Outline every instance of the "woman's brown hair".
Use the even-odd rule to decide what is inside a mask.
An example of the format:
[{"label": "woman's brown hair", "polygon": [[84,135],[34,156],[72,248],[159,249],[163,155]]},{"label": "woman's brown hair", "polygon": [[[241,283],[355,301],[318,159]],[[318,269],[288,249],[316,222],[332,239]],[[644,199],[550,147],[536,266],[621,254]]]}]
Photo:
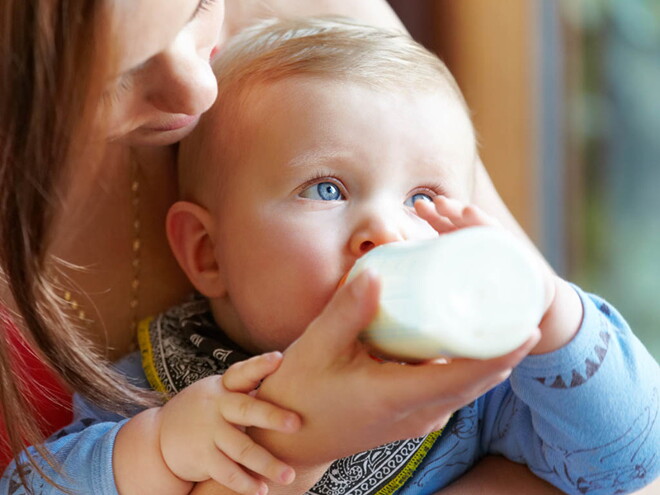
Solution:
[{"label": "woman's brown hair", "polygon": [[[106,408],[117,410],[130,402],[144,402],[140,395],[109,367],[66,316],[49,279],[49,271],[53,263],[48,256],[48,241],[61,199],[57,195],[68,171],[86,165],[76,162],[78,146],[88,141],[107,77],[113,69],[112,34],[108,16],[112,0],[1,0],[0,9],[0,273],[11,295],[1,305],[14,307],[12,317],[27,341],[71,388]],[[30,411],[24,381],[27,376],[8,343],[8,320],[0,317],[0,406],[11,449],[15,456],[27,445],[37,445],[41,440],[34,413]],[[19,466],[18,472],[24,485],[26,469]],[[37,453],[49,459],[43,447],[37,447]]]}]

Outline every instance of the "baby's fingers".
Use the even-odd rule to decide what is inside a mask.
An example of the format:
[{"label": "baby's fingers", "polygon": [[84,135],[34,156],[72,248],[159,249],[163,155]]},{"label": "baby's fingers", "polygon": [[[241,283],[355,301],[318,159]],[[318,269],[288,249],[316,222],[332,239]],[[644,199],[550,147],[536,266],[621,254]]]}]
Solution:
[{"label": "baby's fingers", "polygon": [[[447,364],[431,364],[407,366],[397,369],[397,365],[388,363],[382,366],[384,376],[393,375],[388,378],[387,383],[397,383],[397,400],[408,407],[422,407],[435,404],[447,406],[452,411],[460,408],[477,398],[508,377],[512,370],[534,347],[540,339],[540,333],[537,329],[527,342],[509,354],[488,360],[456,359]],[[420,388],[418,383],[429,384],[424,388]]]},{"label": "baby's fingers", "polygon": [[460,228],[482,225],[486,225],[495,226],[499,225],[496,219],[487,214],[477,206],[472,204],[466,204],[458,200],[452,198],[448,198],[444,196],[436,196],[433,201],[439,215],[446,217],[455,227]]},{"label": "baby's fingers", "polygon": [[488,214],[476,205],[469,205],[464,208],[463,213],[462,223],[464,227],[483,225],[490,226],[501,226],[498,220]]},{"label": "baby's fingers", "polygon": [[459,200],[440,195],[433,198],[433,202],[438,213],[439,214],[446,217],[454,223],[460,222],[463,216],[466,205]]},{"label": "baby's fingers", "polygon": [[245,433],[235,428],[229,428],[220,430],[215,442],[217,447],[229,458],[240,465],[276,483],[286,485],[292,482],[295,477],[295,472],[292,468],[275,457],[264,448],[256,443]]},{"label": "baby's fingers", "polygon": [[421,218],[431,225],[431,227],[439,233],[447,233],[456,230],[456,225],[451,220],[446,217],[441,215],[436,209],[434,203],[427,201],[416,201],[414,204],[416,211],[420,218]]},{"label": "baby's fingers", "polygon": [[218,450],[211,454],[208,460],[209,466],[209,476],[218,483],[230,489],[235,492],[245,495],[266,495],[268,491],[267,485],[255,476],[249,474],[222,452]]},{"label": "baby's fingers", "polygon": [[458,200],[439,195],[433,199],[433,203],[421,201],[415,202],[415,207],[418,215],[430,224],[434,229],[440,233],[447,233],[462,228],[487,225],[491,226],[495,226],[499,225],[496,219],[492,217],[475,205],[467,205]]},{"label": "baby's fingers", "polygon": [[225,388],[230,391],[248,393],[255,389],[260,383],[265,378],[274,372],[279,366],[282,360],[282,353],[278,352],[269,352],[234,364],[223,374],[222,381]]},{"label": "baby's fingers", "polygon": [[300,428],[301,422],[300,417],[295,413],[288,411],[268,402],[258,399],[246,394],[238,393],[232,393],[224,396],[220,404],[220,411],[224,420],[235,425],[246,427],[253,426],[265,429],[274,430],[286,433],[292,433],[296,431]]}]

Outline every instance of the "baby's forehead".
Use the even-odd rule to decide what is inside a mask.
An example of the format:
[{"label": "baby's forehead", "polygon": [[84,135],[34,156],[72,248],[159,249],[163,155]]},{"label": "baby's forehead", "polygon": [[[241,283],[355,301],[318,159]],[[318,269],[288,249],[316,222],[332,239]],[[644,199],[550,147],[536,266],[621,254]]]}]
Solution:
[{"label": "baby's forehead", "polygon": [[[245,156],[253,156],[265,145],[264,140],[276,133],[281,144],[273,150],[279,151],[289,142],[298,142],[302,139],[298,114],[305,113],[308,121],[302,121],[305,138],[327,139],[327,125],[323,125],[328,108],[343,110],[348,119],[360,119],[362,111],[359,103],[348,108],[341,95],[354,89],[367,100],[381,101],[391,99],[397,102],[436,97],[446,103],[440,111],[446,115],[448,108],[457,118],[451,127],[457,127],[460,119],[469,136],[465,141],[467,149],[464,154],[476,154],[476,145],[469,116],[461,99],[446,84],[424,85],[374,85],[362,80],[344,77],[295,75],[274,80],[254,81],[240,88],[240,94],[225,94],[202,119],[199,125],[182,145],[181,165],[187,168],[183,174],[197,178],[188,180],[189,188],[208,189],[215,195],[218,185],[226,182],[228,175],[240,170],[240,176],[260,174],[260,170],[245,167]],[[340,166],[351,162],[350,150],[333,148],[332,144],[319,148],[307,148],[301,143],[302,152],[295,157],[299,163]],[[434,153],[433,136],[426,136],[427,151],[414,160],[431,172],[438,163],[443,176],[451,176],[452,181],[465,176],[466,166],[462,165],[457,171],[442,161],[444,155],[441,149]],[[272,163],[271,170],[284,166],[287,161]],[[435,116],[439,120],[442,114],[431,114],[431,122]],[[259,155],[259,160],[268,161],[268,156]],[[467,159],[455,160],[465,165]],[[380,122],[371,122],[370,126],[378,126]],[[399,134],[404,135],[407,129],[402,128]],[[391,113],[398,111],[394,106]],[[381,146],[376,142],[373,147]]]},{"label": "baby's forehead", "polygon": [[[361,160],[358,149],[372,157],[387,149],[388,140],[408,147],[416,162],[432,165],[437,162],[436,157],[446,156],[447,148],[454,146],[443,136],[449,131],[454,138],[459,138],[469,154],[473,154],[475,145],[471,122],[460,100],[445,88],[391,88],[340,79],[312,77],[296,77],[260,84],[245,96],[241,114],[232,119],[225,116],[220,121],[231,122],[235,140],[227,143],[229,136],[225,134],[222,139],[237,153],[244,149],[248,153],[263,146],[265,141],[276,141],[278,145],[270,144],[273,150],[294,156],[293,163],[322,165],[332,163],[341,164]],[[362,146],[364,140],[371,140],[368,146]],[[401,122],[401,126],[391,125],[392,121]],[[408,117],[407,121],[401,120],[404,114]]]},{"label": "baby's forehead", "polygon": [[[460,110],[461,117],[471,124],[469,112],[461,95],[457,93],[451,85],[440,79],[432,83],[419,84],[386,82],[343,75],[310,75],[302,74],[270,80],[253,81],[229,96],[233,104],[217,105],[209,112],[215,114],[217,119],[237,127],[250,123],[261,123],[269,120],[269,112],[263,106],[272,107],[274,101],[287,107],[290,112],[302,111],[307,112],[322,108],[327,102],[325,96],[334,92],[338,87],[346,90],[357,89],[368,97],[385,101],[397,100],[402,97],[419,98],[431,97],[441,99],[448,105]],[[308,98],[301,104],[302,96],[310,92],[319,98]],[[335,98],[334,105],[341,107],[345,103],[339,98]],[[359,105],[347,109],[359,115],[360,110]]]},{"label": "baby's forehead", "polygon": [[[429,122],[443,118],[453,118],[452,127],[462,127],[469,130],[471,144],[476,145],[471,120],[463,99],[447,85],[440,82],[433,85],[375,85],[363,80],[343,77],[297,75],[274,80],[256,82],[241,89],[240,95],[234,95],[229,103],[215,105],[210,114],[195,131],[212,137],[203,140],[203,145],[238,150],[246,147],[259,146],[259,142],[245,143],[254,137],[254,131],[273,126],[295,128],[296,120],[301,114],[305,115],[310,125],[301,129],[306,132],[316,129],[324,130],[323,121],[331,116],[329,110],[340,112],[347,122],[360,121],[364,106],[375,101],[381,102],[385,113],[399,112],[402,105],[420,108],[418,102],[432,101],[431,105],[424,105],[423,113]],[[358,93],[363,100],[349,99],[353,104],[346,103],[346,95]],[[286,140],[295,140],[298,136],[294,131],[286,136]],[[369,126],[378,126],[380,122],[374,121]],[[283,113],[289,120],[280,118]]]}]

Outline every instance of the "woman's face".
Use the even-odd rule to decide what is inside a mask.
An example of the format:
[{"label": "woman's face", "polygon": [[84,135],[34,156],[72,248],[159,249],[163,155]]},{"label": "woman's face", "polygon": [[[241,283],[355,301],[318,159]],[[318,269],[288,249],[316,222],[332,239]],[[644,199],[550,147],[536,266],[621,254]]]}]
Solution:
[{"label": "woman's face", "polygon": [[115,38],[119,54],[118,73],[108,84],[103,97],[103,118],[111,141],[141,146],[166,145],[178,141],[194,127],[200,115],[210,107],[217,94],[216,81],[210,66],[210,60],[216,51],[224,16],[224,0],[115,0],[113,13]]}]

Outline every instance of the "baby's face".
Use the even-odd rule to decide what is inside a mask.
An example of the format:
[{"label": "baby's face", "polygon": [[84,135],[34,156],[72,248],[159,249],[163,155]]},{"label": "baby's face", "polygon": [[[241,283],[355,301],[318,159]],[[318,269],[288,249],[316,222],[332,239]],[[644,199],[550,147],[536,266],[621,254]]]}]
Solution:
[{"label": "baby's face", "polygon": [[412,201],[441,194],[469,201],[475,154],[474,134],[464,109],[454,97],[439,93],[376,91],[360,84],[324,82],[303,77],[258,87],[248,96],[247,113],[241,116],[241,156],[223,175],[224,185],[211,209],[217,223],[215,252],[227,296],[213,305],[220,326],[237,342],[255,351],[283,349],[298,337],[329,301],[343,275],[350,269],[356,259],[377,245],[397,241],[435,237],[435,231],[415,214]]}]

